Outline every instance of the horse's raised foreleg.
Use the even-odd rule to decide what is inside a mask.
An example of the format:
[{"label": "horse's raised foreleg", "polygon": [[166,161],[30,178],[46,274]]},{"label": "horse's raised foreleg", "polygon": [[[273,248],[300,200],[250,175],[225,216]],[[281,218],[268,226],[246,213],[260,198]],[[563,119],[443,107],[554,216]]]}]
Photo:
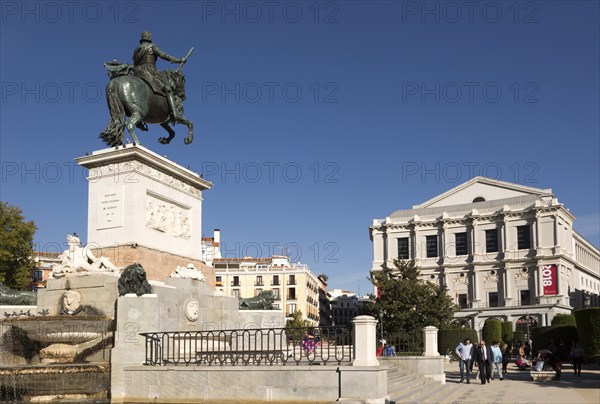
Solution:
[{"label": "horse's raised foreleg", "polygon": [[175,131],[170,127],[168,123],[164,122],[159,125],[162,127],[170,134],[167,138],[163,137],[158,138],[159,143],[164,144],[169,144],[172,139],[173,139],[175,135]]},{"label": "horse's raised foreleg", "polygon": [[131,116],[129,120],[126,125],[127,129],[129,132],[133,140],[134,145],[141,145],[141,144],[135,133],[135,128],[138,123],[142,120],[142,115],[138,112],[134,112]]}]

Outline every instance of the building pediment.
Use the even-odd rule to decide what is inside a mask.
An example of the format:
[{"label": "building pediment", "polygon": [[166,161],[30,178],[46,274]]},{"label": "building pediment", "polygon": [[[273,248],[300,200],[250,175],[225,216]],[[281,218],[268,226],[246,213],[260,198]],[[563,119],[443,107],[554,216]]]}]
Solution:
[{"label": "building pediment", "polygon": [[412,209],[432,208],[445,206],[458,205],[497,200],[511,198],[527,196],[545,196],[552,195],[552,189],[543,189],[526,186],[478,176],[464,183],[418,205],[414,205]]}]

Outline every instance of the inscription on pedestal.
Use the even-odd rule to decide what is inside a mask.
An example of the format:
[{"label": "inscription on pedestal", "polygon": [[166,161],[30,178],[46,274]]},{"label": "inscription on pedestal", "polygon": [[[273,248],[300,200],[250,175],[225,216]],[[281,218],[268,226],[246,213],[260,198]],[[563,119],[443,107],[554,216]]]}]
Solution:
[{"label": "inscription on pedestal", "polygon": [[97,230],[119,227],[123,227],[123,190],[120,188],[113,191],[102,194],[98,206],[98,221]]}]

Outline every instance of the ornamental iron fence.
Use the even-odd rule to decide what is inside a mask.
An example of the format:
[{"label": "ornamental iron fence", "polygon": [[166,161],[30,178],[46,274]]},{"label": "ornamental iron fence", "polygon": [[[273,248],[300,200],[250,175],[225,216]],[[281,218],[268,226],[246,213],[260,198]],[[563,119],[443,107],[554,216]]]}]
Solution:
[{"label": "ornamental iron fence", "polygon": [[353,336],[351,327],[325,326],[324,327],[221,330],[139,333],[145,338],[145,365],[157,366],[178,365],[220,366],[229,365],[334,365],[350,365],[354,357],[352,342]]}]

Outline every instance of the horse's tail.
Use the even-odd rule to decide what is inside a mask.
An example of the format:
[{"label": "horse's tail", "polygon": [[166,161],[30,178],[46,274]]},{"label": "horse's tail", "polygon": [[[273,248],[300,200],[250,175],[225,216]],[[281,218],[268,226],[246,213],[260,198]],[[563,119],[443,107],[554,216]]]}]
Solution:
[{"label": "horse's tail", "polygon": [[98,136],[110,147],[121,145],[124,136],[125,120],[126,114],[122,103],[119,98],[114,80],[111,80],[107,86],[106,94],[110,115],[110,120],[105,130]]}]

